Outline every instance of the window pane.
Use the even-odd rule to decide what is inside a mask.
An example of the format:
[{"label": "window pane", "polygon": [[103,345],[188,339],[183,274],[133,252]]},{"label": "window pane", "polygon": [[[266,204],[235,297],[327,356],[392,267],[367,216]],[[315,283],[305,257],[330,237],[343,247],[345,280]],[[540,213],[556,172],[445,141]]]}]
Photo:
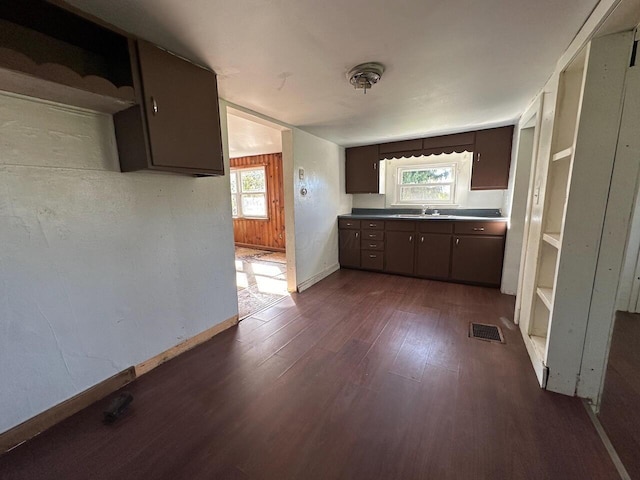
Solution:
[{"label": "window pane", "polygon": [[238,216],[238,212],[237,195],[233,195],[233,193],[231,197],[232,211],[232,216],[236,217]]},{"label": "window pane", "polygon": [[453,167],[436,167],[432,168],[415,170],[403,170],[402,173],[401,184],[421,184],[444,183],[448,183],[453,181]]},{"label": "window pane", "polygon": [[400,201],[403,202],[416,202],[414,203],[433,201],[450,201],[451,199],[452,185],[433,185],[431,186],[403,186],[400,190]]},{"label": "window pane", "polygon": [[241,181],[241,187],[243,192],[264,192],[266,189],[265,173],[263,168],[260,170],[252,170],[240,171]]},{"label": "window pane", "polygon": [[254,217],[267,217],[265,194],[244,194],[241,199],[242,205],[243,216]]},{"label": "window pane", "polygon": [[236,172],[231,172],[230,179],[231,189],[231,193],[237,193],[237,176]]}]

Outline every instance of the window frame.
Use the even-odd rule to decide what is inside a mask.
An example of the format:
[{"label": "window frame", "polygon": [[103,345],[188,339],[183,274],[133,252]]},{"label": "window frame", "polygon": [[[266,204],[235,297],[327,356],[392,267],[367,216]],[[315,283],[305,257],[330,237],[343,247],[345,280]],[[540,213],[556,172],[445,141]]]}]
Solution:
[{"label": "window frame", "polygon": [[[395,205],[409,206],[426,205],[456,205],[456,199],[459,162],[453,161],[454,162],[421,164],[401,165],[396,167],[395,196]],[[401,198],[401,190],[403,186],[413,186],[411,185],[424,186],[434,186],[451,185],[451,195],[449,199],[443,200],[437,200],[403,201]],[[453,173],[451,180],[447,182],[422,183],[418,184],[401,184],[403,173],[406,171],[421,171],[435,169],[437,168],[451,168]]]},{"label": "window frame", "polygon": [[[268,178],[266,170],[266,165],[249,165],[251,166],[231,167],[230,170],[230,176],[234,176],[236,180],[236,193],[233,193],[230,188],[233,205],[233,198],[235,196],[238,213],[237,215],[233,215],[233,208],[232,211],[232,218],[235,219],[262,220],[269,220],[268,189]],[[248,171],[261,171],[264,176],[264,191],[257,191],[243,192],[241,178],[241,173]],[[260,215],[245,215],[242,208],[242,197],[245,195],[260,195],[264,196],[265,212],[264,216]]]}]

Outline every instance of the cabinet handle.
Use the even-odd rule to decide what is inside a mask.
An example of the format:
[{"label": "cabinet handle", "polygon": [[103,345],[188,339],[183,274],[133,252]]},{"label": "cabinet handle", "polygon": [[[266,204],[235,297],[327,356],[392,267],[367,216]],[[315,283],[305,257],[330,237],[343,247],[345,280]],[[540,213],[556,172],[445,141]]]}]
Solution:
[{"label": "cabinet handle", "polygon": [[374,234],[369,234],[369,236],[368,234],[369,238],[376,238],[376,235]]},{"label": "cabinet handle", "polygon": [[348,226],[352,226],[354,224],[350,223],[345,224]]},{"label": "cabinet handle", "polygon": [[459,244],[460,239],[458,238],[456,238],[456,242],[455,243],[457,247]]},{"label": "cabinet handle", "polygon": [[370,249],[371,248],[374,248],[378,245],[374,244],[369,244]]},{"label": "cabinet handle", "polygon": [[377,258],[377,255],[373,255],[371,254],[370,253],[369,258]]},{"label": "cabinet handle", "polygon": [[475,227],[474,226],[473,231],[483,231],[486,229],[483,227]]},{"label": "cabinet handle", "polygon": [[358,238],[359,238],[359,232],[355,232],[355,237]]},{"label": "cabinet handle", "polygon": [[158,105],[156,99],[152,95],[151,99],[152,105],[152,110],[154,115],[156,115],[158,112]]},{"label": "cabinet handle", "polygon": [[376,170],[377,170],[377,163],[374,162],[373,165],[373,169]]},{"label": "cabinet handle", "polygon": [[409,242],[412,242],[413,237],[411,234],[409,237]]},{"label": "cabinet handle", "polygon": [[422,244],[424,241],[424,236],[421,236],[421,240],[420,240]]},{"label": "cabinet handle", "polygon": [[370,223],[369,226],[370,227],[375,227],[378,225],[374,223]]},{"label": "cabinet handle", "polygon": [[477,162],[480,162],[481,157],[481,153],[479,151],[477,154]]}]

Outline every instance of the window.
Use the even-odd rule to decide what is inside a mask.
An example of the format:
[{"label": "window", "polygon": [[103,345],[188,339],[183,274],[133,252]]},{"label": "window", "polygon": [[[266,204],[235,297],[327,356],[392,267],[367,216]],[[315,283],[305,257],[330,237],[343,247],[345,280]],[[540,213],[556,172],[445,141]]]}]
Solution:
[{"label": "window", "polygon": [[232,214],[234,218],[268,218],[266,191],[266,173],[264,165],[259,167],[243,168],[230,168],[230,174],[232,205]]},{"label": "window", "polygon": [[456,164],[441,164],[439,165],[398,167],[397,172],[397,191],[396,199],[398,204],[455,204]]}]

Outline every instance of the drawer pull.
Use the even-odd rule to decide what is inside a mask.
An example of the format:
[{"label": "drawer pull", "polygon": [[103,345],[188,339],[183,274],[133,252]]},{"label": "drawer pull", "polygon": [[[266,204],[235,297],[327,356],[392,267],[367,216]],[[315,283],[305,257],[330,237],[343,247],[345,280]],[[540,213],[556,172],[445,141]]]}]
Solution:
[{"label": "drawer pull", "polygon": [[378,245],[376,244],[369,244],[370,249],[371,248],[374,248]]},{"label": "drawer pull", "polygon": [[350,223],[346,223],[347,226],[351,226],[354,224]]},{"label": "drawer pull", "polygon": [[369,238],[376,238],[376,234],[369,234]]},{"label": "drawer pull", "polygon": [[473,231],[483,231],[486,229],[483,227],[475,227],[474,226]]},{"label": "drawer pull", "polygon": [[376,258],[377,258],[377,255],[373,255],[371,254],[370,253],[369,258],[373,258],[371,259]]},{"label": "drawer pull", "polygon": [[369,227],[377,227],[377,224],[373,223],[371,223],[370,222]]}]

